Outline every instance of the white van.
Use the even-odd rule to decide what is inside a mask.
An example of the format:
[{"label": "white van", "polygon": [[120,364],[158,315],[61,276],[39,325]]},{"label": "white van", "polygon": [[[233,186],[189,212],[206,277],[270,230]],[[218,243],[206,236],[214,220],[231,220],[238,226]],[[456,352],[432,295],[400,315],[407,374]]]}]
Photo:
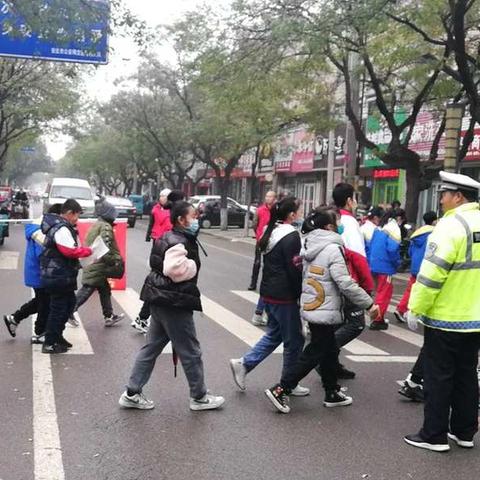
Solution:
[{"label": "white van", "polygon": [[95,198],[89,182],[83,179],[69,178],[54,178],[48,186],[44,195],[44,208],[43,206],[44,214],[53,204],[62,204],[68,199],[74,198],[82,206],[83,210],[82,217],[93,217],[95,208]]}]

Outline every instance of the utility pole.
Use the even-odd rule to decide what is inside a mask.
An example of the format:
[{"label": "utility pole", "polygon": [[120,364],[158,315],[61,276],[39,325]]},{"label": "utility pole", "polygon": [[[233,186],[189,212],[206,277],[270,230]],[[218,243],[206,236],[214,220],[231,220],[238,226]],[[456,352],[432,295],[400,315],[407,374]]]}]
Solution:
[{"label": "utility pole", "polygon": [[326,198],[326,203],[328,204],[331,202],[334,185],[333,186],[334,180],[334,172],[335,150],[335,132],[332,128],[329,133],[328,147],[327,168],[327,175]]},{"label": "utility pole", "polygon": [[[354,183],[356,175],[357,151],[357,141],[354,129],[350,121],[347,120],[345,143],[346,151],[344,167],[344,177],[346,182]],[[353,112],[356,117],[359,118],[360,112],[360,87],[361,81],[359,69],[360,63],[359,55],[352,51],[349,56],[349,66],[351,83],[350,87],[351,91],[351,100]]]}]

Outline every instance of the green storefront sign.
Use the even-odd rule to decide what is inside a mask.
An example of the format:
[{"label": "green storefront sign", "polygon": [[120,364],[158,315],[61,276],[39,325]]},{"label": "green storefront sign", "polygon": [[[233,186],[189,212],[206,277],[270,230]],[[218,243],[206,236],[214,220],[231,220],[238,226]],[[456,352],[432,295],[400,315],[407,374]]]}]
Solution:
[{"label": "green storefront sign", "polygon": [[[378,146],[381,151],[386,151],[391,141],[391,133],[384,119],[378,115],[370,114],[367,120],[367,130],[366,128],[367,138]],[[386,165],[369,149],[365,149],[364,158],[364,166],[369,168],[382,167]],[[399,109],[395,115],[395,121],[397,125],[402,123],[407,118],[407,114],[403,109]]]}]

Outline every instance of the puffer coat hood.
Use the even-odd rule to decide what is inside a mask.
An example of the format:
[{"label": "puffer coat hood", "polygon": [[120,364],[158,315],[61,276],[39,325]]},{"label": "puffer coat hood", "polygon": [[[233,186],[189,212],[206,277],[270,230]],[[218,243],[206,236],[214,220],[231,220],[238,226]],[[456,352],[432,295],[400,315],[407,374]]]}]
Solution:
[{"label": "puffer coat hood", "polygon": [[370,308],[373,304],[372,299],[352,278],[348,270],[341,236],[334,232],[317,229],[305,236],[302,252],[304,263],[301,302],[301,315],[304,320],[311,323],[327,325],[336,325],[342,323],[343,319],[342,311],[344,303],[343,296],[347,298],[352,304],[365,309]]}]

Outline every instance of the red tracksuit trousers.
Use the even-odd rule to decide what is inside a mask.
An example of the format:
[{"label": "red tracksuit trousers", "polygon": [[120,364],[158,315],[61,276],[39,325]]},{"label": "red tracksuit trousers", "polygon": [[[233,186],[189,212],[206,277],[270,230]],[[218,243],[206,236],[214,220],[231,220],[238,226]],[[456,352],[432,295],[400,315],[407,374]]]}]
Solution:
[{"label": "red tracksuit trousers", "polygon": [[380,316],[374,322],[384,322],[385,316],[387,312],[392,296],[393,292],[393,287],[392,276],[388,275],[380,274],[374,274],[377,286],[375,302],[380,308]]},{"label": "red tracksuit trousers", "polygon": [[408,282],[406,289],[402,297],[402,298],[397,307],[397,311],[401,313],[403,315],[407,312],[408,308],[408,304],[411,292],[411,290],[416,281],[416,276],[412,275],[411,275]]}]

